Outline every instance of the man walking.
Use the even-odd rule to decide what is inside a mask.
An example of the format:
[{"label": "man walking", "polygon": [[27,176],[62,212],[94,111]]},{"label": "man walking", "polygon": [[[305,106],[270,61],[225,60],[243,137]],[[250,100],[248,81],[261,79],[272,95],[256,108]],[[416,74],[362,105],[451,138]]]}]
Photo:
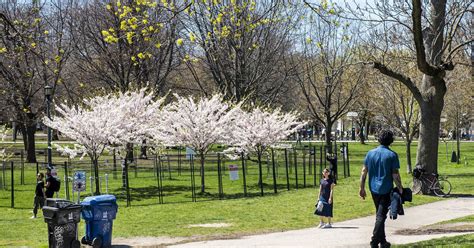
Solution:
[{"label": "man walking", "polygon": [[390,203],[390,195],[394,181],[398,190],[402,195],[402,186],[399,171],[400,165],[398,155],[388,147],[392,144],[394,139],[392,130],[382,130],[379,135],[378,140],[380,144],[377,148],[370,150],[365,157],[364,163],[361,174],[359,195],[363,200],[367,195],[365,189],[365,180],[366,182],[367,172],[369,176],[369,187],[376,209],[376,220],[370,244],[373,247],[386,247],[390,247],[390,243],[386,241],[385,230],[385,223]]}]

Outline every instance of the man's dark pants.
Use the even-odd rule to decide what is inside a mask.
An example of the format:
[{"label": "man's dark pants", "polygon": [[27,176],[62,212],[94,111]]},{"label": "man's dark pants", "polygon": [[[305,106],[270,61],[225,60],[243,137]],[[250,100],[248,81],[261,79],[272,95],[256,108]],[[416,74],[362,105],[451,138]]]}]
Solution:
[{"label": "man's dark pants", "polygon": [[385,243],[386,241],[385,230],[385,221],[387,217],[388,209],[388,208],[390,204],[390,193],[385,194],[381,195],[372,193],[372,197],[376,208],[376,220],[373,232],[373,234],[371,242],[371,246],[378,246],[379,243]]}]

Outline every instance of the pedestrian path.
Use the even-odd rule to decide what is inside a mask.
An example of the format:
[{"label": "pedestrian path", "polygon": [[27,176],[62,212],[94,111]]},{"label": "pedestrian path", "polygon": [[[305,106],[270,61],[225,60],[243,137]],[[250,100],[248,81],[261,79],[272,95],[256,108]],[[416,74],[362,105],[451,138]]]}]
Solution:
[{"label": "pedestrian path", "polygon": [[[180,248],[189,247],[224,247],[228,248],[235,247],[312,247],[368,247],[375,219],[375,215],[336,223],[335,222],[332,229],[324,229],[312,228],[259,235],[247,236],[236,239],[216,240],[196,242],[182,244],[168,247]],[[414,229],[444,221],[474,214],[474,198],[460,198],[436,202],[404,209],[406,214],[395,220],[386,219],[386,230],[387,240],[393,244],[404,244],[443,237],[450,236],[461,235],[466,233],[453,233],[426,235],[401,235],[395,234],[396,231],[406,229]]]}]

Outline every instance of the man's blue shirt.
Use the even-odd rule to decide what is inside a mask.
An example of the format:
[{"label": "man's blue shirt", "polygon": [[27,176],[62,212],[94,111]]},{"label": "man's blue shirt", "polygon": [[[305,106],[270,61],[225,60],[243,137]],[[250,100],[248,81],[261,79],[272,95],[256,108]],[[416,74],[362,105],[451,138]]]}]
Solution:
[{"label": "man's blue shirt", "polygon": [[385,146],[381,145],[374,149],[370,150],[367,154],[365,158],[364,163],[368,170],[369,180],[369,188],[373,193],[378,194],[386,194],[390,192],[393,187],[393,183],[392,172],[395,169],[399,169],[400,167],[398,156],[395,152],[391,150]]}]

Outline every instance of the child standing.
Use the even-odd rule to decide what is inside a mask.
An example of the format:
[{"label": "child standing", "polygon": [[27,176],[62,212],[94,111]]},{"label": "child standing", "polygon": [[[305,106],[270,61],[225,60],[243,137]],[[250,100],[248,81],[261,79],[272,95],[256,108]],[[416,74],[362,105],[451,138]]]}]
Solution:
[{"label": "child standing", "polygon": [[33,216],[30,218],[36,218],[38,210],[38,208],[42,208],[44,205],[45,199],[44,184],[43,177],[44,179],[44,174],[42,173],[38,173],[37,178],[37,182],[35,192],[34,203]]},{"label": "child standing", "polygon": [[[315,214],[320,216],[320,221],[319,228],[332,228],[331,219],[333,216],[333,193],[335,185],[336,185],[333,179],[331,178],[329,169],[325,168],[323,171],[323,177],[320,182],[320,187],[318,199],[318,206],[315,212]],[[327,219],[327,223],[324,222],[324,217],[328,218]]]}]

